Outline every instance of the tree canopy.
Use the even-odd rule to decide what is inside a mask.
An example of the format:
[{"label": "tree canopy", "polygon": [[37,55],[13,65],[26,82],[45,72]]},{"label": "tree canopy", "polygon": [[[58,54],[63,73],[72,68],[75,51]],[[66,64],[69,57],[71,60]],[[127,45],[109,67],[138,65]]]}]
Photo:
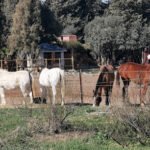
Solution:
[{"label": "tree canopy", "polygon": [[40,14],[41,16],[40,7],[40,2],[38,1],[31,0],[27,0],[25,1],[19,1],[19,2],[16,6],[15,13],[13,14],[13,18],[12,25],[9,37],[8,38],[8,47],[11,52],[18,51],[18,53],[25,53],[29,52],[35,55],[36,55],[37,44],[39,43],[40,39],[40,35],[42,31],[41,23],[41,19]]},{"label": "tree canopy", "polygon": [[115,61],[115,51],[122,50],[124,51],[129,50],[140,50],[145,47],[149,45],[150,39],[150,27],[148,18],[146,18],[143,14],[142,8],[143,6],[142,1],[136,0],[113,0],[109,7],[106,11],[103,17],[97,17],[86,26],[84,31],[85,33],[85,42],[90,43],[99,58],[101,63],[105,63],[109,59],[114,59]]},{"label": "tree canopy", "polygon": [[126,53],[126,51],[136,51],[140,52],[145,46],[149,46],[150,40],[150,0],[113,0],[105,7],[101,6],[100,1],[86,0],[46,0],[46,2],[41,4],[41,1],[29,0],[24,1],[20,0],[0,0],[0,48],[4,53],[8,48],[12,54],[15,50],[15,52],[22,53],[30,52],[34,55],[37,55],[38,53],[37,47],[40,42],[50,42],[53,38],[61,34],[76,34],[81,42],[87,45],[91,45],[94,53],[98,56],[101,63],[108,61],[106,60],[114,59],[114,60],[118,59],[116,53],[121,52]]}]

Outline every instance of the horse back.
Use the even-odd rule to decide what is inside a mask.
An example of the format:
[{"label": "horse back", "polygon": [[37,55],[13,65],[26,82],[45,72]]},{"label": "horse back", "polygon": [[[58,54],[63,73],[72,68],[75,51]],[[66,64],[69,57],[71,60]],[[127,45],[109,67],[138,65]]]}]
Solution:
[{"label": "horse back", "polygon": [[146,80],[150,80],[150,65],[146,65],[134,63],[128,62],[130,63],[126,63],[121,65],[120,66],[118,69],[118,71],[121,77],[125,79],[133,80],[135,82],[139,82],[140,79],[140,82],[145,82]]},{"label": "horse back", "polygon": [[39,79],[40,84],[44,86],[49,86],[47,87],[54,85],[55,87],[60,80],[60,77],[63,76],[64,76],[64,71],[59,68],[53,68],[51,69],[45,68],[41,71]]},{"label": "horse back", "polygon": [[2,86],[7,89],[13,89],[17,87],[22,86],[22,87],[25,86],[29,85],[30,83],[29,73],[26,71],[19,71],[13,72],[3,71],[5,72],[0,72],[0,77],[1,75],[0,82],[0,86]]}]

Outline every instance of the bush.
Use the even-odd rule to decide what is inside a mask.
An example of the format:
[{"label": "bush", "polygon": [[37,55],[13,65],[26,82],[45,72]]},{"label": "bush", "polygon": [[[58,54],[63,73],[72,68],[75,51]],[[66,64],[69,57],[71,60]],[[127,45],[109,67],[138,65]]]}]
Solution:
[{"label": "bush", "polygon": [[115,110],[114,113],[115,119],[113,119],[115,123],[113,123],[112,131],[110,135],[112,139],[116,141],[118,143],[123,146],[127,146],[130,144],[135,144],[139,143],[142,145],[150,145],[150,121],[149,123],[150,117],[150,109],[148,108],[143,109],[135,107],[128,107],[130,106]]}]

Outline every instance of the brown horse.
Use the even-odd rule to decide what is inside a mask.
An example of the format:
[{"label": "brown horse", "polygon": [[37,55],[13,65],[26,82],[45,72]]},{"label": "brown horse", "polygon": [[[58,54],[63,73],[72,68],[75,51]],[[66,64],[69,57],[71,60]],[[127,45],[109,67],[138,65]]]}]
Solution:
[{"label": "brown horse", "polygon": [[93,107],[94,107],[96,106],[94,105],[99,106],[101,101],[102,101],[102,90],[103,88],[106,98],[105,104],[108,106],[109,106],[110,100],[110,98],[109,97],[112,92],[113,83],[115,78],[114,69],[115,68],[111,65],[103,65],[101,66],[100,67],[100,72],[96,85],[94,92],[93,90],[94,96],[93,94],[94,100]]},{"label": "brown horse", "polygon": [[131,81],[132,81],[137,84],[142,85],[143,85],[143,87],[141,91],[140,104],[142,106],[144,106],[145,102],[144,104],[144,97],[146,93],[148,86],[150,82],[150,64],[138,64],[131,62],[127,62],[129,63],[122,64],[118,69],[116,76],[116,80],[119,85],[120,81],[120,76],[123,82],[123,87],[122,92],[124,100],[125,100],[125,99],[128,95],[128,89],[130,82]]}]

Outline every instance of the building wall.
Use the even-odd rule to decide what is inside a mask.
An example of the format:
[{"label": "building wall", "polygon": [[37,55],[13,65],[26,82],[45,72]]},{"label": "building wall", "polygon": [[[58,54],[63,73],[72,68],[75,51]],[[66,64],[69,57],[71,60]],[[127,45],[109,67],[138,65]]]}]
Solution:
[{"label": "building wall", "polygon": [[77,36],[75,35],[63,35],[57,38],[61,41],[67,41],[65,42],[73,41],[77,41]]}]

